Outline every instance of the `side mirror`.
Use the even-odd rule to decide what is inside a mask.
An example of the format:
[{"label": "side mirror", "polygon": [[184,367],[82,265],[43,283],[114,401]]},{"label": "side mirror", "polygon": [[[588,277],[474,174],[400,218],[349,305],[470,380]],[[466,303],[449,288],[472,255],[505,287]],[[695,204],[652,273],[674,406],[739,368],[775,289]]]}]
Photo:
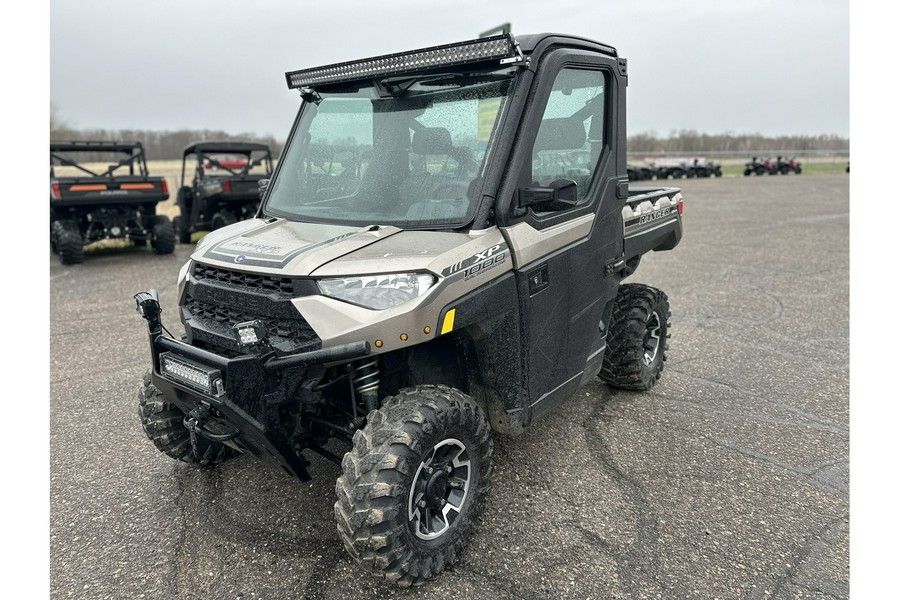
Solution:
[{"label": "side mirror", "polygon": [[259,196],[261,200],[262,200],[270,182],[270,178],[268,178],[258,180],[258,186]]},{"label": "side mirror", "polygon": [[548,187],[534,187],[522,188],[518,190],[517,206],[522,212],[530,206],[535,210],[542,212],[563,210],[577,206],[577,183],[569,179],[556,179]]}]

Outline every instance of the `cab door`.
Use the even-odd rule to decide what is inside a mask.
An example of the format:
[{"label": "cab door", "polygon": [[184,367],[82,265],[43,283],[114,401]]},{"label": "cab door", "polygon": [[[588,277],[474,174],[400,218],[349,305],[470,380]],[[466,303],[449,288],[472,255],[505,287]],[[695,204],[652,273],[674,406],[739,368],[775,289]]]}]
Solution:
[{"label": "cab door", "polygon": [[512,176],[500,194],[507,206],[500,224],[512,252],[523,325],[524,358],[527,374],[527,423],[573,393],[581,383],[598,373],[605,348],[606,323],[618,288],[618,275],[606,276],[606,264],[622,253],[623,236],[620,195],[628,193],[624,162],[615,151],[624,132],[624,112],[619,112],[619,96],[624,97],[624,81],[618,78],[616,58],[562,48],[547,54],[538,67],[531,101],[524,111],[519,142],[511,158]]}]

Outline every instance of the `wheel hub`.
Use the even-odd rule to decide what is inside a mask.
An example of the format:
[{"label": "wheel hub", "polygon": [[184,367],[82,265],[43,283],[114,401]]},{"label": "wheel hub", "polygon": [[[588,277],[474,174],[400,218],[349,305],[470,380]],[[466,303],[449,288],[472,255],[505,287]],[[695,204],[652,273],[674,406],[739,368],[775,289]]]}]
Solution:
[{"label": "wheel hub", "polygon": [[449,478],[447,473],[442,469],[434,473],[428,480],[425,486],[425,497],[427,504],[439,508],[441,499],[446,501],[449,487]]}]

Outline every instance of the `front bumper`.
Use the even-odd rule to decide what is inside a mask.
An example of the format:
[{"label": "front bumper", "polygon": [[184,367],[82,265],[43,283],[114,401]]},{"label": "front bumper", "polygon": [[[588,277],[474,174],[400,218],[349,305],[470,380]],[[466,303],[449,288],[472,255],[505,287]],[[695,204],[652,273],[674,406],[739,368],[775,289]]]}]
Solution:
[{"label": "front bumper", "polygon": [[[148,321],[152,364],[152,383],[188,417],[202,413],[205,421],[194,429],[196,433],[217,441],[227,440],[228,444],[265,462],[279,467],[289,474],[304,481],[311,479],[306,469],[308,462],[290,440],[293,427],[285,427],[281,407],[299,400],[303,384],[316,371],[321,375],[322,365],[350,360],[367,355],[371,351],[368,342],[357,342],[334,347],[280,357],[246,355],[228,358],[163,335],[159,315],[160,310],[156,292],[151,290],[135,295],[139,313]],[[185,369],[180,372],[165,368],[162,361],[172,361]],[[198,383],[208,373],[210,385]]]}]

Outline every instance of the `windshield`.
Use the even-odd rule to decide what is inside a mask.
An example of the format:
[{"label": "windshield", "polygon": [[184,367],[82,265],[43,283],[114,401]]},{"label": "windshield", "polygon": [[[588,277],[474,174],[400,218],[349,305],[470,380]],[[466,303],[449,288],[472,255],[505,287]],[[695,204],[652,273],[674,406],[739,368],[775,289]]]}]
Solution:
[{"label": "windshield", "polygon": [[[480,76],[434,76],[374,87],[370,84],[350,93],[322,94],[321,101],[307,104],[271,187],[264,213],[296,220],[351,225],[388,224],[403,228],[421,228],[465,225],[473,218],[482,175],[509,88],[511,75],[494,73]],[[386,95],[385,88],[395,92],[395,96]]]}]

